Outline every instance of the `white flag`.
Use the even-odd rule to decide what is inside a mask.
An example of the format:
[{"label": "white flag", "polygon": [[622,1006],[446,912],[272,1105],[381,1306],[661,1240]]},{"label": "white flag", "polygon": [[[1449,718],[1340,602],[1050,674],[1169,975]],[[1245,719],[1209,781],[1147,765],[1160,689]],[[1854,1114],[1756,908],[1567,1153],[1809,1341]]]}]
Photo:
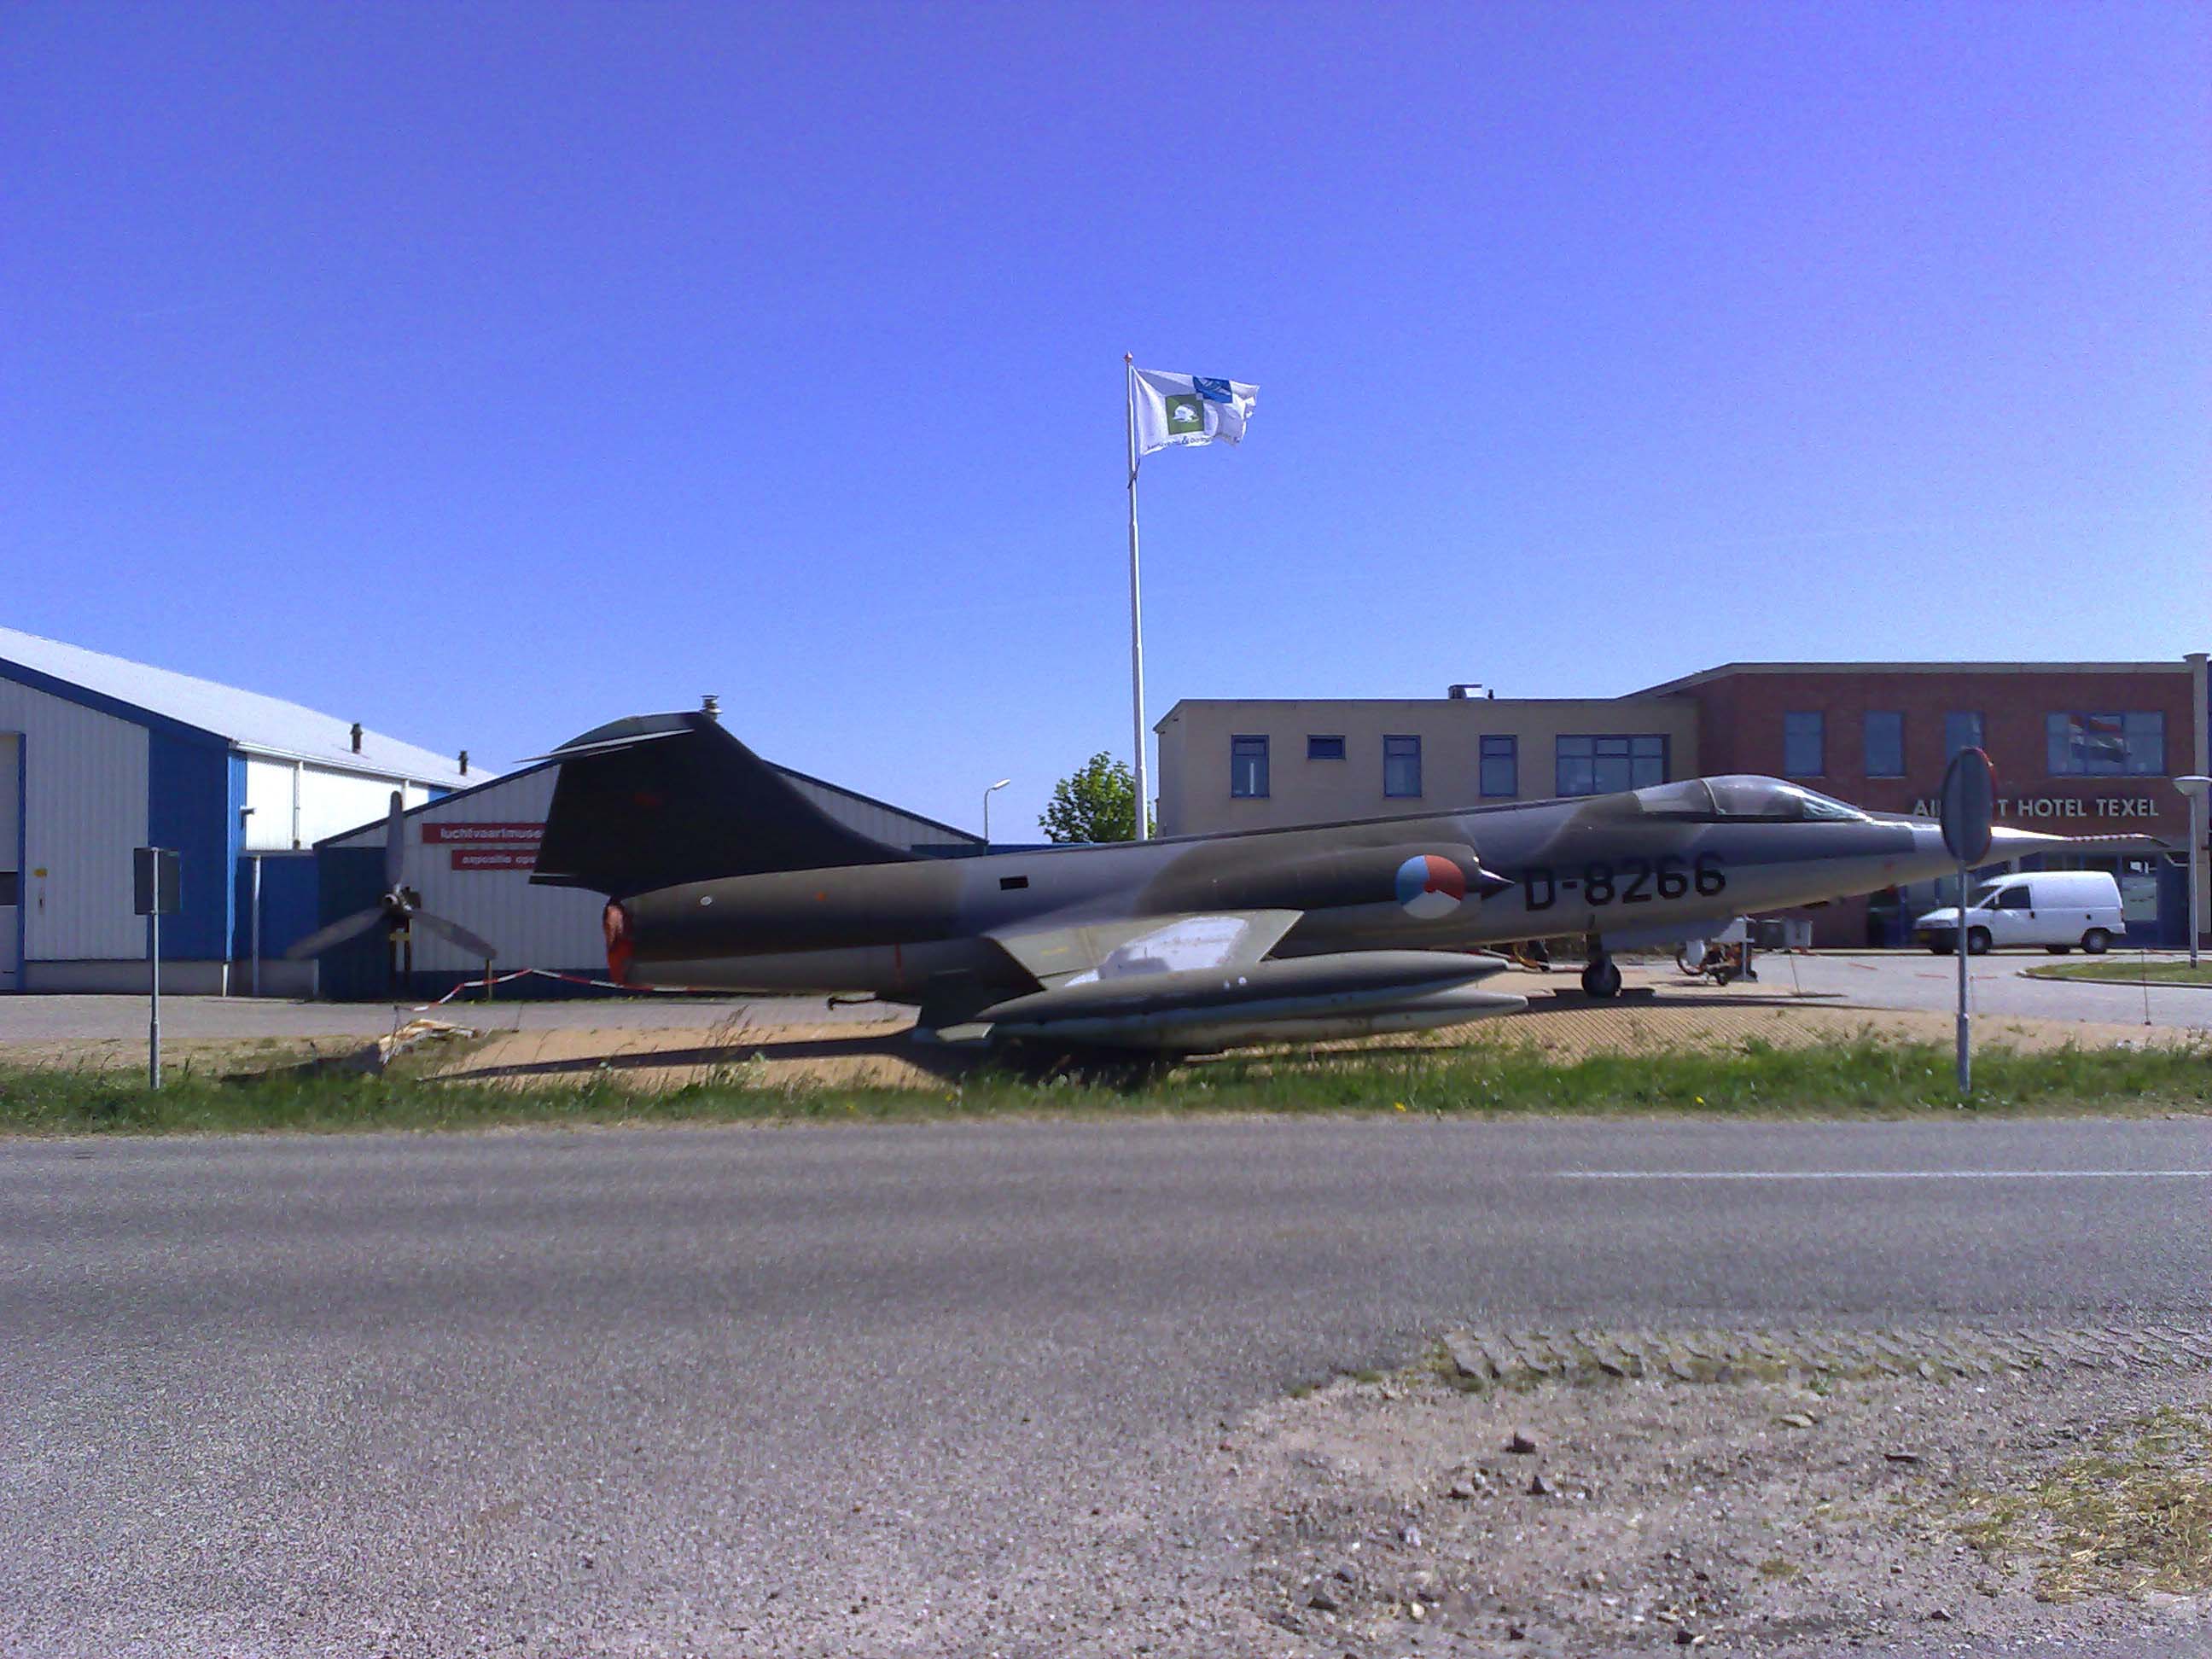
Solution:
[{"label": "white flag", "polygon": [[1139,456],[1171,446],[1240,441],[1256,403],[1256,386],[1223,380],[1138,369],[1134,374],[1136,434]]}]

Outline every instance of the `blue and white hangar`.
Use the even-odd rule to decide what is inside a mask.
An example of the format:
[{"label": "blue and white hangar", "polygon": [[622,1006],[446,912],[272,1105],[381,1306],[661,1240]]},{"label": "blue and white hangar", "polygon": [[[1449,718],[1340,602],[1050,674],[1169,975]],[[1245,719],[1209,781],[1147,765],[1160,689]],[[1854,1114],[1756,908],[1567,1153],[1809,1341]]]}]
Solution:
[{"label": "blue and white hangar", "polygon": [[[181,913],[163,923],[164,988],[182,993],[217,994],[246,988],[240,970],[253,956],[247,874],[254,854],[295,854],[383,811],[393,789],[416,805],[473,781],[465,755],[441,756],[294,703],[0,628],[0,991],[143,991],[147,983],[145,921],[133,912],[132,848],[146,844],[173,848],[180,854]],[[284,990],[307,990],[296,974]]]},{"label": "blue and white hangar", "polygon": [[[453,921],[496,947],[499,970],[538,969],[580,979],[605,974],[599,896],[528,883],[557,769],[544,763],[502,775],[379,733],[349,718],[15,630],[0,628],[0,992],[143,992],[149,982],[147,925],[133,907],[132,849],[155,844],[180,853],[181,912],[161,925],[162,987],[176,994],[374,997],[435,995],[486,966],[426,933],[401,957],[380,931],[345,942],[308,963],[285,960],[287,946],[374,901],[382,890],[392,794],[401,795],[398,874],[431,914]],[[779,769],[834,817],[881,840],[947,856],[979,848],[980,837],[813,777]],[[516,984],[514,994],[563,994],[574,986],[538,977]],[[549,750],[570,733],[545,733]]]}]

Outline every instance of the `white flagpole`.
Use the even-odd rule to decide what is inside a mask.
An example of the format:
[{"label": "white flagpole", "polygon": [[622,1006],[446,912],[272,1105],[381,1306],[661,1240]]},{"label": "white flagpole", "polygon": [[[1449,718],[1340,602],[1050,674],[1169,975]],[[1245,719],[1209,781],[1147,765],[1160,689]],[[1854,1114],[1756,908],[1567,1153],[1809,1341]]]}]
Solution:
[{"label": "white flagpole", "polygon": [[1133,778],[1134,799],[1134,838],[1140,842],[1148,839],[1148,802],[1140,593],[1137,488],[1139,458],[1134,407],[1135,375],[1133,356],[1125,353],[1127,403],[1127,418],[1132,687],[1134,750]]}]

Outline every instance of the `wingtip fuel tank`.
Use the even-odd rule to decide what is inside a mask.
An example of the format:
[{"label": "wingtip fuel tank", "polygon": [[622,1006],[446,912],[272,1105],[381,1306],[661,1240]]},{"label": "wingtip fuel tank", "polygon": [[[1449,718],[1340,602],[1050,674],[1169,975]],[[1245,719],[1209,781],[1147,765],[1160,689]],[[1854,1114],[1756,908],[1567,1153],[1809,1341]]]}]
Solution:
[{"label": "wingtip fuel tank", "polygon": [[1521,995],[1474,988],[1507,966],[1498,957],[1439,951],[1385,951],[1264,960],[1233,967],[1129,975],[1054,988],[1016,997],[978,1011],[971,1024],[992,1040],[1197,1051],[1277,1042],[1322,1040],[1440,1027],[1522,1010],[1527,1001]]}]

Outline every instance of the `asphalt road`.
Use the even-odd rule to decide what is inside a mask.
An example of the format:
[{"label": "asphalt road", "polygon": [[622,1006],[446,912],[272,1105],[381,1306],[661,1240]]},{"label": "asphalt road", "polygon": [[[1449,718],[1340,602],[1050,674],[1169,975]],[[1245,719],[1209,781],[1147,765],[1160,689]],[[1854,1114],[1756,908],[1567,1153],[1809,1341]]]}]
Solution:
[{"label": "asphalt road", "polygon": [[1116,1654],[1252,1651],[1240,1559],[1202,1466],[1221,1424],[1297,1382],[1405,1356],[1418,1338],[1458,1319],[1912,1322],[1969,1316],[2021,1326],[2204,1316],[2212,1294],[2212,1122],[2177,1121],[1832,1125],[1242,1120],[11,1144],[0,1155],[0,1650],[47,1656],[528,1653]]}]

